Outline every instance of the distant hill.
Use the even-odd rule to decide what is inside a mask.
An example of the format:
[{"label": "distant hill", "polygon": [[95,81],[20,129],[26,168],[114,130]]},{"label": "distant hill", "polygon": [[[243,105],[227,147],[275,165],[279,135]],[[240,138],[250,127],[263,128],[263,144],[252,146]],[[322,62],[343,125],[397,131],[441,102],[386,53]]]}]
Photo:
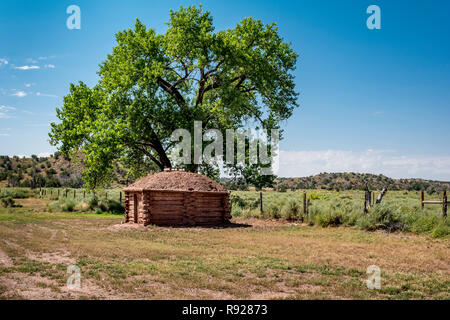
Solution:
[{"label": "distant hill", "polygon": [[[0,156],[0,186],[23,187],[79,187],[83,186],[82,172],[84,167],[81,155],[74,161],[67,159],[57,151],[55,154],[49,157],[39,157],[34,155],[29,158],[20,158],[16,156],[12,157],[6,156]],[[127,185],[126,171],[115,164],[115,170],[113,185]]]},{"label": "distant hill", "polygon": [[[27,158],[0,156],[0,186],[23,187],[83,187],[83,181],[82,172],[84,167],[81,155],[74,161],[67,159],[57,151],[55,154],[49,157],[40,157],[34,156]],[[294,178],[276,178],[277,190],[290,189],[315,189],[338,190],[362,190],[367,182],[371,190],[381,190],[384,186],[391,190],[425,190],[431,193],[450,189],[450,182],[435,181],[420,179],[394,179],[381,175],[354,173],[322,173],[314,176]],[[115,163],[112,186],[123,186],[133,182],[126,177],[127,171]],[[221,179],[228,188],[233,189],[229,180]]]},{"label": "distant hill", "polygon": [[283,189],[315,189],[338,190],[364,190],[366,182],[371,190],[381,190],[384,186],[391,190],[425,190],[430,193],[437,192],[444,190],[450,190],[450,182],[446,182],[418,179],[394,179],[381,175],[354,173],[321,173],[310,177],[290,178],[277,178],[277,187]]}]

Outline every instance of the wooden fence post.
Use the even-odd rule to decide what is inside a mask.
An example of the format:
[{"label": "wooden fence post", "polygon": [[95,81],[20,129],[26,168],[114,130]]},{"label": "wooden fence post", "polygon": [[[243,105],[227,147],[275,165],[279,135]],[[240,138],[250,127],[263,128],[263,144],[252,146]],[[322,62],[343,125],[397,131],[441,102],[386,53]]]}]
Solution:
[{"label": "wooden fence post", "polygon": [[424,192],[422,189],[421,194],[421,208],[423,211],[424,207]]},{"label": "wooden fence post", "polygon": [[260,213],[263,214],[263,201],[262,192],[260,192]]},{"label": "wooden fence post", "polygon": [[443,195],[443,203],[442,214],[443,218],[446,218],[447,214],[447,195],[446,190],[444,190]]},{"label": "wooden fence post", "polygon": [[307,196],[306,191],[303,195],[303,212],[306,217],[307,214]]},{"label": "wooden fence post", "polygon": [[60,190],[58,188],[57,192],[58,190],[57,194],[58,196],[58,200],[60,195]]},{"label": "wooden fence post", "polygon": [[122,203],[122,191],[120,191],[119,202]]},{"label": "wooden fence post", "polygon": [[83,190],[83,198],[85,198],[85,190]]},{"label": "wooden fence post", "polygon": [[76,190],[74,190],[73,195],[74,200],[76,196]]}]

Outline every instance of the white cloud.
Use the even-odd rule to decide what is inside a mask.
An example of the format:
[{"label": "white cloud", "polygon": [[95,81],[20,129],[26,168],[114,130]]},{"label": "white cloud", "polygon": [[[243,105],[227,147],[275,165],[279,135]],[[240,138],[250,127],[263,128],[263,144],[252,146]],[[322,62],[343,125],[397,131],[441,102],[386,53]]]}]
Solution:
[{"label": "white cloud", "polygon": [[29,88],[30,87],[36,85],[35,83],[25,83],[25,85],[24,83],[25,87]]},{"label": "white cloud", "polygon": [[59,96],[51,94],[46,94],[38,92],[37,91],[36,96],[49,97],[56,98]]},{"label": "white cloud", "polygon": [[49,152],[42,152],[37,155],[39,157],[49,157],[53,154]]},{"label": "white cloud", "polygon": [[15,67],[15,69],[22,70],[29,70],[40,69],[40,67],[35,65],[30,65],[32,66],[26,65],[25,66]]},{"label": "white cloud", "polygon": [[[13,117],[10,115],[10,111],[14,110],[17,108],[3,105],[0,105],[0,119],[8,119]],[[4,128],[6,129],[1,129],[4,130],[8,130],[8,128]]]},{"label": "white cloud", "polygon": [[338,150],[306,151],[280,151],[280,168],[278,175],[284,177],[297,177],[313,175],[322,172],[352,172],[382,174],[394,178],[410,178],[414,177],[450,181],[450,156],[397,155],[393,150],[370,150],[361,152]]},{"label": "white cloud", "polygon": [[54,69],[56,67],[52,64],[47,64],[43,66],[46,68]]},{"label": "white cloud", "polygon": [[8,65],[8,63],[9,63],[7,59],[3,58],[0,58],[0,67],[3,65]]},{"label": "white cloud", "polygon": [[21,90],[17,91],[10,95],[15,96],[16,96],[20,98],[27,96],[27,93],[23,91],[19,91]]},{"label": "white cloud", "polygon": [[2,133],[0,133],[0,137],[3,137],[10,136],[10,134]]},{"label": "white cloud", "polygon": [[17,108],[3,105],[0,105],[0,110],[7,110],[5,111],[13,110],[17,110],[15,109]]},{"label": "white cloud", "polygon": [[56,58],[56,55],[52,55],[50,56],[42,56],[38,57],[38,60],[44,60]]}]

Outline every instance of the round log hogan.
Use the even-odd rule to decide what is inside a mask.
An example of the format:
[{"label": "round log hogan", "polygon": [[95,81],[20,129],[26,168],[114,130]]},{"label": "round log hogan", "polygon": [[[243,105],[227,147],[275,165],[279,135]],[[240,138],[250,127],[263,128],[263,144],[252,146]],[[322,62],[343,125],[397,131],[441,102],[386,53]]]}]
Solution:
[{"label": "round log hogan", "polygon": [[151,224],[169,226],[210,226],[228,223],[231,217],[230,193],[223,186],[207,177],[200,174],[178,170],[166,170],[145,177],[132,184],[124,189],[125,197],[125,222],[132,222],[147,225]]}]

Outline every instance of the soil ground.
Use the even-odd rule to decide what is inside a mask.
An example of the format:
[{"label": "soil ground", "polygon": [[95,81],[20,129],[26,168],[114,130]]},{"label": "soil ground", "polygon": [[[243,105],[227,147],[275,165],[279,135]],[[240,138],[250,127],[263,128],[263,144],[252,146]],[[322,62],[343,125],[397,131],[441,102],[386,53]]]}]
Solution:
[{"label": "soil ground", "polygon": [[[43,212],[46,206],[45,200],[35,199],[16,200],[24,207],[0,209],[0,298],[5,299],[450,299],[450,248],[448,239],[434,239],[425,235],[361,231],[353,228],[323,228],[272,220],[242,219],[236,220],[228,227],[204,228],[175,228],[121,224],[123,216],[88,213],[57,213]],[[366,285],[366,270],[371,264],[381,268],[381,290],[368,289]],[[71,274],[67,272],[69,265],[77,265],[81,272],[81,288],[69,290],[67,282]]]}]

